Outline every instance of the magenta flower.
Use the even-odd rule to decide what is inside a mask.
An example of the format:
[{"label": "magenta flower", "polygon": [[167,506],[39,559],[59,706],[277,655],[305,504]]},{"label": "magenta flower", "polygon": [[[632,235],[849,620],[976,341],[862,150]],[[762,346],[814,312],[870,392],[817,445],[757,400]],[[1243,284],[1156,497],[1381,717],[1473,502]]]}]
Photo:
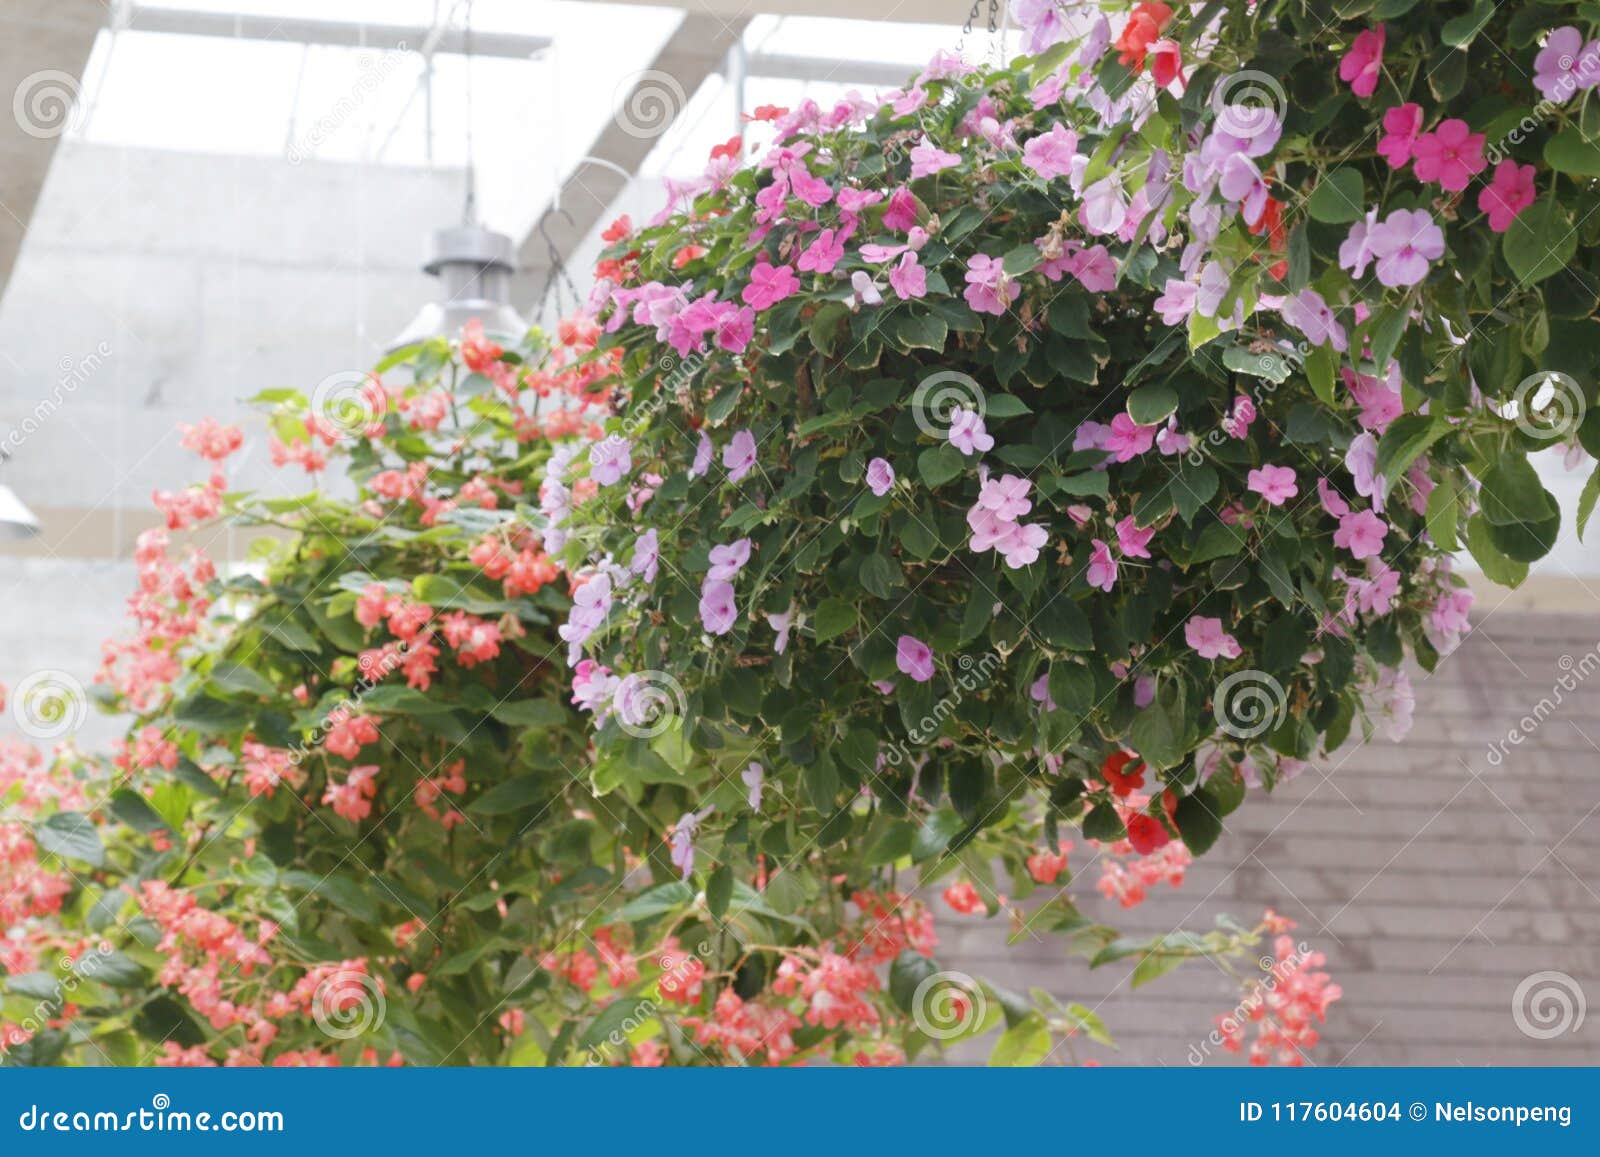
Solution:
[{"label": "magenta flower", "polygon": [[792,626],[795,607],[792,605],[784,611],[779,613],[769,613],[765,616],[770,627],[775,631],[776,635],[773,646],[774,653],[781,655],[786,651]]},{"label": "magenta flower", "polygon": [[748,307],[743,307],[727,315],[718,323],[716,331],[716,340],[719,347],[727,352],[740,353],[746,348],[753,335],[755,311]]},{"label": "magenta flower", "polygon": [[1433,130],[1418,137],[1412,147],[1415,175],[1419,180],[1436,182],[1447,191],[1458,192],[1465,189],[1473,177],[1488,165],[1484,155],[1485,135],[1472,133],[1466,121],[1453,117],[1442,122]]},{"label": "magenta flower", "polygon": [[749,284],[743,289],[741,297],[745,304],[758,311],[767,309],[798,291],[799,283],[794,271],[786,264],[774,266],[763,256],[751,271]]},{"label": "magenta flower", "polygon": [[629,567],[630,571],[648,583],[654,582],[658,572],[659,555],[658,532],[652,527],[637,538]]},{"label": "magenta flower", "polygon": [[1365,276],[1365,270],[1374,257],[1371,245],[1372,234],[1377,227],[1377,209],[1373,208],[1362,220],[1353,224],[1345,241],[1341,244],[1338,255],[1340,267],[1349,270],[1352,276],[1359,279]]},{"label": "magenta flower", "polygon": [[907,233],[916,223],[916,202],[914,197],[906,188],[902,187],[893,191],[883,218],[883,224],[886,229],[896,232]]},{"label": "magenta flower", "polygon": [[910,635],[902,635],[897,639],[896,656],[897,668],[916,682],[922,683],[931,680],[935,671],[932,652],[927,645]]},{"label": "magenta flower", "polygon": [[1533,165],[1520,166],[1508,158],[1497,164],[1491,184],[1480,191],[1477,203],[1479,209],[1487,214],[1488,224],[1493,232],[1504,233],[1516,217],[1536,200],[1535,169]]},{"label": "magenta flower", "polygon": [[1335,518],[1342,518],[1350,512],[1348,504],[1340,494],[1328,483],[1327,479],[1323,477],[1318,479],[1317,485],[1320,503],[1325,512]]},{"label": "magenta flower", "polygon": [[1124,463],[1147,452],[1152,448],[1158,427],[1153,425],[1147,426],[1138,424],[1127,413],[1119,413],[1112,420],[1103,448],[1112,453],[1116,462]]},{"label": "magenta flower", "polygon": [[1247,489],[1260,494],[1269,505],[1280,506],[1297,494],[1296,473],[1292,468],[1269,465],[1250,470],[1247,476]]},{"label": "magenta flower", "polygon": [[1403,168],[1413,155],[1413,147],[1419,136],[1423,122],[1423,111],[1420,105],[1413,103],[1407,103],[1388,109],[1382,120],[1385,135],[1376,148],[1378,153],[1385,157],[1391,167],[1397,170]]},{"label": "magenta flower", "polygon": [[1361,99],[1367,99],[1375,91],[1382,68],[1382,60],[1386,34],[1385,25],[1379,24],[1376,29],[1370,29],[1359,33],[1339,65],[1338,74],[1340,79],[1351,85],[1352,94]]},{"label": "magenta flower", "polygon": [[798,270],[825,274],[831,272],[844,255],[847,234],[844,230],[823,229],[801,254],[797,262]]},{"label": "magenta flower", "polygon": [[1023,163],[1041,178],[1047,180],[1070,175],[1077,146],[1077,135],[1057,121],[1048,132],[1034,137],[1025,143],[1023,150]]},{"label": "magenta flower", "polygon": [[960,164],[962,158],[957,154],[943,151],[925,139],[910,151],[911,166],[910,177],[916,179],[932,175]]},{"label": "magenta flower", "polygon": [[896,476],[892,466],[887,460],[880,457],[871,460],[867,466],[866,479],[868,487],[875,496],[882,497],[893,487]]},{"label": "magenta flower", "polygon": [[617,483],[631,468],[630,445],[627,440],[612,434],[591,446],[589,456],[591,467],[590,477],[602,487]]},{"label": "magenta flower", "polygon": [[1386,523],[1372,511],[1365,510],[1346,514],[1340,520],[1340,525],[1334,536],[1335,546],[1346,549],[1358,560],[1376,556],[1381,552],[1387,529]]},{"label": "magenta flower", "polygon": [[1193,616],[1185,623],[1185,637],[1187,642],[1201,657],[1209,659],[1225,658],[1229,659],[1238,658],[1242,652],[1240,646],[1234,637],[1224,631],[1220,619],[1215,617]]},{"label": "magenta flower", "polygon": [[719,636],[727,633],[736,623],[738,615],[734,589],[731,583],[721,580],[709,580],[703,585],[699,606],[700,621],[707,632]]},{"label": "magenta flower", "polygon": [[1156,534],[1156,527],[1138,528],[1133,515],[1128,515],[1119,521],[1115,528],[1118,540],[1118,548],[1125,557],[1138,558],[1152,558],[1147,546]]},{"label": "magenta flower", "polygon": [[1331,344],[1336,351],[1343,352],[1348,349],[1348,338],[1343,326],[1339,324],[1334,313],[1319,292],[1308,287],[1296,295],[1285,299],[1280,308],[1281,315],[1286,322],[1301,332],[1311,345]]},{"label": "magenta flower", "polygon": [[977,253],[969,259],[965,278],[967,285],[963,295],[973,311],[1002,316],[1016,295],[1015,282],[1005,273],[1003,260]]},{"label": "magenta flower", "polygon": [[741,430],[734,434],[728,445],[723,450],[722,463],[729,473],[729,480],[737,483],[755,466],[757,451],[755,439],[749,430]]},{"label": "magenta flower", "polygon": [[972,409],[963,407],[955,410],[951,418],[951,426],[947,436],[950,443],[967,456],[992,449],[994,442],[993,436],[987,433],[982,416]]},{"label": "magenta flower", "polygon": [[1091,555],[1087,570],[1087,580],[1090,585],[1108,593],[1113,589],[1118,577],[1118,564],[1111,554],[1108,546],[1102,540],[1094,539],[1091,545]]},{"label": "magenta flower", "polygon": [[899,262],[890,272],[888,278],[891,287],[901,300],[907,300],[924,297],[927,291],[925,269],[921,266],[915,253],[908,252],[901,255]]},{"label": "magenta flower", "polygon": [[1443,233],[1426,210],[1396,210],[1367,234],[1367,246],[1377,259],[1376,272],[1379,282],[1388,287],[1410,287],[1427,277],[1429,263],[1443,255],[1445,248]]}]

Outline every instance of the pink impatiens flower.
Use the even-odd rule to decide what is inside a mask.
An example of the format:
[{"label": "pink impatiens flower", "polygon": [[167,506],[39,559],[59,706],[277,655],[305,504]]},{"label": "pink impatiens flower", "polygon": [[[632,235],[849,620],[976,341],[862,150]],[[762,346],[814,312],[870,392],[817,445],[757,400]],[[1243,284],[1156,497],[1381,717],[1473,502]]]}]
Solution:
[{"label": "pink impatiens flower", "polygon": [[706,631],[711,634],[721,636],[733,628],[738,616],[734,588],[730,582],[712,579],[703,585],[699,607],[700,619]]},{"label": "pink impatiens flower", "polygon": [[1293,468],[1270,465],[1266,465],[1258,469],[1249,470],[1247,477],[1247,488],[1261,495],[1264,501],[1273,506],[1279,506],[1297,494],[1296,474]]},{"label": "pink impatiens flower", "polygon": [[903,634],[897,639],[896,654],[897,668],[916,682],[927,682],[932,679],[935,671],[932,652],[928,646],[913,636]]},{"label": "pink impatiens flower", "polygon": [[880,457],[870,460],[866,472],[866,481],[869,488],[875,496],[880,497],[888,493],[894,484],[896,476],[892,466],[887,460]]},{"label": "pink impatiens flower", "polygon": [[927,291],[925,270],[920,264],[916,254],[908,252],[901,255],[899,262],[890,272],[888,277],[891,288],[901,300],[907,300],[924,297]]},{"label": "pink impatiens flower", "polygon": [[589,448],[589,476],[602,486],[610,486],[622,480],[622,476],[633,469],[633,461],[629,454],[628,440],[614,434],[602,439]]},{"label": "pink impatiens flower", "polygon": [[1386,159],[1392,168],[1400,169],[1410,160],[1423,123],[1423,111],[1420,105],[1413,103],[1406,103],[1386,110],[1382,122],[1385,135],[1376,148],[1378,153]]},{"label": "pink impatiens flower", "polygon": [[786,264],[773,266],[763,256],[750,273],[750,283],[743,289],[741,297],[745,304],[759,311],[766,310],[799,290],[799,282],[793,270]]},{"label": "pink impatiens flower", "polygon": [[951,417],[951,425],[947,436],[949,443],[966,456],[992,449],[994,442],[993,436],[987,433],[982,416],[972,409],[963,407],[955,410]]},{"label": "pink impatiens flower", "polygon": [[1005,273],[1003,260],[977,253],[969,259],[965,278],[967,285],[963,295],[969,306],[976,312],[1002,316],[1016,296],[1016,283]]},{"label": "pink impatiens flower", "polygon": [[1224,658],[1232,659],[1240,657],[1241,649],[1236,639],[1224,631],[1220,619],[1215,617],[1193,616],[1185,623],[1185,640],[1201,657],[1209,659]]},{"label": "pink impatiens flower", "polygon": [[1105,542],[1097,539],[1092,541],[1090,561],[1087,570],[1087,580],[1090,585],[1106,592],[1112,591],[1118,576],[1118,565]]},{"label": "pink impatiens flower", "polygon": [[1158,427],[1141,425],[1125,413],[1119,413],[1112,420],[1103,448],[1112,453],[1116,462],[1124,463],[1147,452],[1152,448]]},{"label": "pink impatiens flower", "polygon": [[1340,520],[1340,525],[1333,540],[1337,547],[1349,550],[1354,559],[1363,559],[1375,556],[1381,552],[1387,529],[1385,522],[1373,512],[1364,510],[1359,512],[1345,514]]},{"label": "pink impatiens flower", "polygon": [[958,154],[942,151],[925,138],[920,144],[912,148],[909,155],[912,163],[910,175],[912,180],[936,174],[941,171],[959,165],[962,159]]},{"label": "pink impatiens flower", "polygon": [[1367,99],[1375,91],[1381,71],[1386,32],[1385,25],[1379,24],[1376,29],[1365,30],[1356,36],[1351,47],[1340,62],[1338,73],[1340,79],[1350,84],[1352,93],[1360,99]]},{"label": "pink impatiens flower", "polygon": [[1536,199],[1533,164],[1520,166],[1510,158],[1500,161],[1495,170],[1491,184],[1480,191],[1477,203],[1479,209],[1487,214],[1488,224],[1493,232],[1504,233],[1515,218]]},{"label": "pink impatiens flower", "polygon": [[737,483],[756,465],[757,451],[755,439],[749,430],[741,430],[734,434],[730,442],[724,449],[722,456],[722,463],[729,473],[730,481]]},{"label": "pink impatiens flower", "polygon": [[1070,175],[1077,146],[1077,134],[1057,121],[1048,132],[1035,137],[1026,142],[1023,149],[1023,163],[1037,175],[1047,180]]},{"label": "pink impatiens flower", "polygon": [[1125,557],[1140,558],[1152,558],[1147,546],[1156,533],[1156,527],[1140,528],[1136,526],[1134,515],[1128,515],[1119,521],[1115,527],[1118,539],[1118,548]]},{"label": "pink impatiens flower", "polygon": [[1386,219],[1368,231],[1366,245],[1377,259],[1376,272],[1379,281],[1389,288],[1414,286],[1427,276],[1429,264],[1443,255],[1445,248],[1443,232],[1434,222],[1427,210],[1402,210],[1391,212]]},{"label": "pink impatiens flower", "polygon": [[1483,170],[1487,163],[1484,155],[1485,135],[1472,133],[1466,121],[1452,117],[1442,122],[1433,130],[1418,137],[1412,147],[1415,174],[1419,180],[1436,182],[1447,191],[1458,192],[1465,189],[1475,175]]},{"label": "pink impatiens flower", "polygon": [[1591,41],[1586,47],[1579,29],[1569,26],[1564,26],[1549,33],[1544,46],[1535,58],[1533,83],[1545,99],[1557,103],[1566,103],[1579,88],[1593,88],[1600,80],[1600,42]]}]

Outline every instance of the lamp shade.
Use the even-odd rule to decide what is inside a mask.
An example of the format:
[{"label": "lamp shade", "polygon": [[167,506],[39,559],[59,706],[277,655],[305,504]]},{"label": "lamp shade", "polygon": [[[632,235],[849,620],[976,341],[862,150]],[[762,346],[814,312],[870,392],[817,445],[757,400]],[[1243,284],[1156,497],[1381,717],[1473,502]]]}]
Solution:
[{"label": "lamp shade", "polygon": [[424,271],[440,279],[441,299],[425,304],[389,349],[393,350],[432,338],[455,336],[468,321],[478,320],[488,336],[514,343],[525,336],[529,324],[510,306],[510,278],[515,269],[515,249],[511,238],[473,223],[439,230],[432,235]]},{"label": "lamp shade", "polygon": [[0,538],[19,539],[30,537],[38,534],[41,526],[36,516],[16,495],[8,486],[0,484]]}]

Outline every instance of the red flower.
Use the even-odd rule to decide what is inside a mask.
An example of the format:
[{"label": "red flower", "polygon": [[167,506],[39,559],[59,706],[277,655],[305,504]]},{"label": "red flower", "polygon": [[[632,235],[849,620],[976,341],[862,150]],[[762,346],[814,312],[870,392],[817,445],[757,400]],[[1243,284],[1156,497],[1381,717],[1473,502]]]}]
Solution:
[{"label": "red flower", "polygon": [[1150,48],[1150,66],[1153,79],[1159,87],[1165,89],[1176,80],[1182,83],[1182,58],[1181,47],[1177,41],[1169,38],[1163,38],[1156,41]]},{"label": "red flower", "polygon": [[[1101,767],[1101,776],[1114,794],[1120,797],[1126,797],[1136,790],[1143,787],[1144,781],[1145,763],[1137,761],[1138,757],[1132,753],[1120,750],[1109,755]],[[1135,765],[1129,770],[1125,770],[1129,764]]]},{"label": "red flower", "polygon": [[735,135],[723,143],[713,147],[710,153],[710,159],[715,160],[721,158],[740,159],[742,152],[743,139],[741,135]]},{"label": "red flower", "polygon": [[612,244],[625,238],[633,232],[633,225],[629,215],[623,214],[611,222],[602,233],[602,240],[608,244]]},{"label": "red flower", "polygon": [[1170,843],[1172,837],[1158,819],[1145,814],[1138,814],[1127,818],[1128,841],[1139,855],[1149,855]]},{"label": "red flower", "polygon": [[983,908],[982,900],[974,886],[969,881],[961,881],[947,887],[943,892],[943,898],[950,907],[960,914],[970,914]]},{"label": "red flower", "polygon": [[1160,37],[1162,30],[1172,18],[1172,9],[1165,4],[1157,2],[1143,2],[1136,6],[1127,24],[1116,42],[1120,63],[1134,72],[1140,71],[1144,68],[1147,52]]},{"label": "red flower", "polygon": [[767,122],[775,121],[787,115],[789,108],[771,105],[761,105],[756,108],[753,113],[747,114],[744,118],[748,121]]}]

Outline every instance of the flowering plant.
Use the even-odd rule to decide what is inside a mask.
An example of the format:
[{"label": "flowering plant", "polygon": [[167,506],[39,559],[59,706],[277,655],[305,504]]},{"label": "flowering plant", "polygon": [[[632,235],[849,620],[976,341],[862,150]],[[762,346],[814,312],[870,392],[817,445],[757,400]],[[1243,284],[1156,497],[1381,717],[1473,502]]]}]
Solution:
[{"label": "flowering plant", "polygon": [[[1380,2],[1348,5],[1029,4],[1020,10],[1028,55],[1002,68],[975,68],[947,53],[885,98],[757,111],[774,135],[749,168],[732,142],[645,227],[615,223],[591,306],[615,359],[618,415],[589,453],[554,457],[542,493],[548,541],[580,584],[565,627],[575,700],[596,724],[595,790],[631,799],[648,782],[680,784],[679,868],[697,883],[803,863],[812,850],[851,840],[850,882],[913,866],[924,880],[958,872],[957,897],[995,909],[1072,828],[1146,858],[1178,845],[1203,853],[1250,791],[1270,790],[1362,729],[1403,735],[1412,710],[1405,661],[1430,669],[1465,631],[1471,598],[1450,560],[1464,546],[1491,579],[1514,586],[1553,545],[1562,517],[1528,455],[1561,445],[1574,466],[1600,454],[1593,248],[1600,169],[1600,47],[1585,5]],[[1580,532],[1600,490],[1593,472],[1576,514]]]}]

